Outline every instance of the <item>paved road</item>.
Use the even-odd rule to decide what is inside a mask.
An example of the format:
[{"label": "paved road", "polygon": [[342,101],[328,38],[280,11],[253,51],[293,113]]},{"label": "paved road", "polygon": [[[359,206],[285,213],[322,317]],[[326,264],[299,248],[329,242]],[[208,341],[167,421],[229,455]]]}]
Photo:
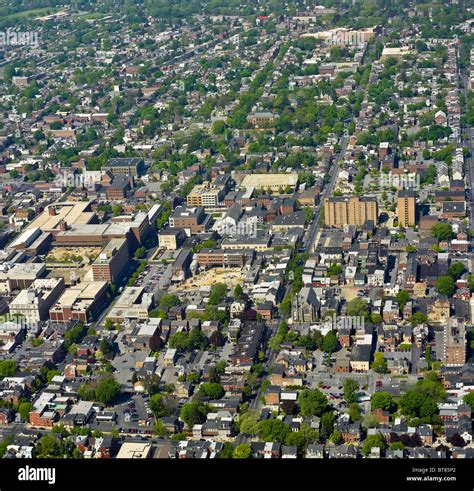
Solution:
[{"label": "paved road", "polygon": [[[470,226],[474,223],[474,194],[472,191],[472,185],[474,181],[474,159],[472,156],[474,149],[472,129],[473,128],[467,127],[464,132],[468,138],[463,141],[464,146],[469,148],[471,156],[465,158],[465,169],[467,170],[466,174],[468,194],[468,203],[470,210],[469,212]],[[469,78],[467,76],[467,69],[465,67],[460,69],[460,76],[462,81],[464,94],[467,99]]]},{"label": "paved road", "polygon": [[319,225],[322,210],[323,210],[325,198],[330,197],[334,188],[339,170],[339,166],[340,160],[344,157],[348,142],[348,137],[342,137],[340,143],[341,143],[341,147],[332,166],[331,173],[331,180],[325,187],[320,199],[320,201],[316,207],[313,221],[307,232],[304,242],[304,250],[310,252],[314,252],[314,247],[318,232],[320,228],[320,223]]}]

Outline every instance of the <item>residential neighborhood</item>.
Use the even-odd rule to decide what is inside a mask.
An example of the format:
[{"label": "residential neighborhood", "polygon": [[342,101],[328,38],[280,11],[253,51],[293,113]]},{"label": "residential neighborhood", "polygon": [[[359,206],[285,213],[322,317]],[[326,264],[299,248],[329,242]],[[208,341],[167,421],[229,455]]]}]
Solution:
[{"label": "residential neighborhood", "polygon": [[[1,7],[0,30],[9,33],[0,47],[0,428],[0,459],[465,459],[474,457],[474,197],[472,193],[474,104],[474,5],[467,1],[400,2],[340,1],[254,2],[214,1],[74,2],[69,5],[50,0]],[[11,29],[36,35],[22,41],[11,36]]]}]

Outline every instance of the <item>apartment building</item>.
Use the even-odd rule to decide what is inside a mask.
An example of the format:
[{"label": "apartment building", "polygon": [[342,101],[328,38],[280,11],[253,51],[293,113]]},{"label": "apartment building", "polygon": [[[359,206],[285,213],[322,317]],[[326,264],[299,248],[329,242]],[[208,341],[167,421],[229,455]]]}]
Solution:
[{"label": "apartment building", "polygon": [[326,198],[324,203],[325,217],[325,222],[326,226],[339,228],[349,225],[362,226],[368,221],[372,221],[376,224],[378,217],[378,204],[375,198],[351,196],[352,197],[338,197]]},{"label": "apartment building", "polygon": [[397,207],[397,212],[399,224],[404,227],[409,227],[415,225],[416,221],[416,193],[412,190],[402,190],[398,192]]},{"label": "apartment building", "polygon": [[466,337],[465,320],[454,317],[451,317],[445,327],[444,334],[444,361],[447,366],[463,366],[466,361]]}]

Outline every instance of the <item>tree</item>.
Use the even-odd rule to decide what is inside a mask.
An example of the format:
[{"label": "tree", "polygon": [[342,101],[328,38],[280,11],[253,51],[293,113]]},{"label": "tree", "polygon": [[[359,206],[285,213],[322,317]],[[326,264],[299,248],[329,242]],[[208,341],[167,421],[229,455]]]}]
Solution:
[{"label": "tree", "polygon": [[449,438],[448,439],[449,443],[450,443],[455,447],[464,447],[466,444],[466,442],[459,433],[455,433]]},{"label": "tree", "polygon": [[372,366],[371,368],[376,372],[380,374],[383,374],[388,373],[388,369],[387,362],[384,357],[383,353],[376,352],[374,357],[374,361],[372,362]]},{"label": "tree", "polygon": [[438,292],[442,295],[448,296],[449,297],[453,295],[456,289],[456,286],[454,281],[452,277],[448,275],[446,275],[438,278],[437,284],[437,288]]},{"label": "tree", "polygon": [[3,458],[4,454],[6,453],[7,447],[13,443],[13,435],[7,435],[4,440],[3,439],[0,443],[0,458]]},{"label": "tree", "polygon": [[360,421],[362,416],[361,414],[361,410],[359,406],[356,402],[352,402],[354,403],[349,404],[348,412],[351,422]]},{"label": "tree", "polygon": [[178,296],[173,294],[164,294],[161,298],[159,304],[160,308],[163,309],[168,309],[173,307],[178,306],[182,303],[181,302]]},{"label": "tree", "polygon": [[301,391],[298,398],[298,403],[300,407],[301,413],[304,416],[320,416],[324,412],[327,407],[328,402],[326,397],[320,390],[316,389],[312,390],[310,389],[306,389]]},{"label": "tree", "polygon": [[343,385],[344,397],[346,401],[350,404],[358,401],[358,398],[359,384],[356,380],[350,379],[345,379]]},{"label": "tree", "polygon": [[[146,374],[143,378],[143,385],[146,391],[151,395],[155,394],[159,392],[160,378],[156,373],[152,373],[150,374]],[[132,381],[136,378],[132,376]],[[134,372],[134,375],[136,375],[136,372]],[[137,381],[136,379],[135,382]]]},{"label": "tree", "polygon": [[242,287],[239,283],[234,289],[234,295],[235,299],[240,300],[242,297],[244,292]]},{"label": "tree", "polygon": [[334,428],[335,416],[333,412],[329,411],[323,414],[321,418],[321,425],[322,435],[324,438],[328,438],[332,433]]},{"label": "tree", "polygon": [[286,415],[296,415],[298,411],[298,409],[297,405],[294,401],[288,400],[286,400],[281,403],[281,408]]},{"label": "tree", "polygon": [[232,459],[233,457],[233,453],[234,449],[233,445],[229,442],[224,442],[222,451],[221,452],[219,456],[219,458],[226,459]]},{"label": "tree", "polygon": [[268,419],[259,423],[258,428],[258,436],[263,440],[267,442],[284,442],[287,436],[291,431],[289,427],[280,420],[271,418],[273,419]]},{"label": "tree", "polygon": [[465,265],[459,262],[457,262],[452,264],[451,265],[449,269],[449,273],[453,278],[455,281],[460,278],[463,274],[465,270]]},{"label": "tree", "polygon": [[149,407],[157,419],[160,418],[170,415],[164,403],[162,394],[155,394],[150,397]]},{"label": "tree", "polygon": [[81,385],[78,389],[78,395],[85,400],[96,400],[106,405],[112,404],[118,397],[121,391],[121,386],[112,376],[108,375],[92,383],[86,383]]},{"label": "tree", "polygon": [[121,391],[121,385],[116,381],[112,378],[107,378],[100,381],[96,389],[96,397],[98,401],[106,405],[112,404],[118,397]]},{"label": "tree", "polygon": [[33,405],[29,402],[21,402],[18,407],[18,412],[20,415],[23,421],[28,421],[29,417],[29,413],[33,410]]},{"label": "tree", "polygon": [[322,350],[328,353],[330,353],[334,352],[337,348],[338,344],[337,337],[334,331],[335,330],[330,330],[324,337],[322,344]]},{"label": "tree", "polygon": [[447,223],[440,222],[436,224],[431,228],[432,235],[438,239],[438,240],[443,241],[453,239],[455,236],[454,232],[453,232],[451,224]]},{"label": "tree", "polygon": [[167,429],[165,428],[161,419],[157,419],[156,423],[153,428],[153,434],[161,437],[165,437],[168,436],[169,433]]},{"label": "tree", "polygon": [[16,362],[13,360],[2,360],[4,361],[0,361],[0,380],[6,377],[11,377],[15,375],[16,371]]},{"label": "tree", "polygon": [[427,316],[418,311],[413,314],[410,320],[410,322],[413,327],[418,325],[425,324],[429,321],[428,320]]},{"label": "tree", "polygon": [[348,316],[363,317],[367,317],[369,312],[368,311],[368,307],[367,303],[363,300],[359,298],[355,298],[347,303],[346,309],[346,313]]},{"label": "tree", "polygon": [[146,250],[144,246],[137,248],[134,254],[134,258],[137,259],[141,259],[145,257],[146,253]]},{"label": "tree", "polygon": [[115,353],[113,342],[108,339],[103,339],[101,340],[100,345],[100,350],[104,356],[105,358],[109,359],[109,360],[113,358]]},{"label": "tree", "polygon": [[371,399],[371,410],[380,409],[387,411],[391,413],[396,410],[396,405],[391,394],[387,392],[380,391],[374,393]]},{"label": "tree", "polygon": [[334,430],[331,434],[329,438],[330,441],[336,445],[341,443],[342,441],[342,436],[340,432],[336,430]]},{"label": "tree", "polygon": [[209,297],[209,302],[208,300],[209,305],[218,305],[224,301],[226,297],[227,293],[227,289],[226,285],[221,283],[217,283],[211,287],[211,289]]},{"label": "tree", "polygon": [[206,419],[207,413],[207,409],[205,405],[199,402],[191,402],[183,405],[181,409],[180,417],[187,425],[190,430],[195,424],[199,424],[203,423]]},{"label": "tree", "polygon": [[236,459],[248,459],[252,456],[251,446],[248,444],[243,443],[236,446],[233,453],[233,458]]},{"label": "tree", "polygon": [[374,447],[378,447],[382,450],[386,447],[385,443],[381,435],[379,434],[375,434],[373,435],[369,435],[366,439],[363,445],[362,451],[364,455],[366,457],[371,453],[371,449]]},{"label": "tree", "polygon": [[390,449],[393,450],[402,450],[402,452],[405,448],[405,446],[402,442],[396,441],[392,441],[392,443],[390,443]]},{"label": "tree", "polygon": [[474,412],[474,392],[470,392],[464,396],[463,401],[464,403],[469,405],[470,406],[472,411]]},{"label": "tree", "polygon": [[248,411],[241,416],[239,422],[239,428],[241,433],[251,435],[257,435],[259,428],[258,424],[259,422],[259,416],[257,412],[253,411]]},{"label": "tree", "polygon": [[442,384],[437,378],[437,374],[433,372],[429,372],[424,379],[418,381],[415,386],[407,390],[400,399],[399,406],[401,413],[406,416],[423,419],[422,421],[428,423],[432,422],[433,418],[437,414],[438,410],[437,404],[445,399],[446,392]]},{"label": "tree", "polygon": [[214,122],[212,126],[212,133],[215,135],[220,135],[224,134],[226,127],[225,123],[222,120],[218,120]]},{"label": "tree", "polygon": [[201,384],[200,389],[198,389],[210,399],[212,400],[219,399],[224,395],[224,390],[222,386],[218,383],[214,383],[208,382],[210,383],[205,383]]},{"label": "tree", "polygon": [[216,330],[211,335],[209,339],[210,344],[214,346],[224,346],[226,341],[224,336],[220,331]]},{"label": "tree", "polygon": [[57,437],[53,435],[43,435],[37,445],[37,450],[38,456],[47,457],[59,457],[62,452],[61,444]]},{"label": "tree", "polygon": [[403,310],[405,306],[410,300],[410,295],[408,291],[402,289],[397,293],[396,298],[397,302],[399,305],[401,310]]},{"label": "tree", "polygon": [[301,432],[295,432],[291,431],[286,437],[284,443],[285,445],[290,446],[296,446],[299,452],[303,452],[308,442],[308,440],[305,434]]}]

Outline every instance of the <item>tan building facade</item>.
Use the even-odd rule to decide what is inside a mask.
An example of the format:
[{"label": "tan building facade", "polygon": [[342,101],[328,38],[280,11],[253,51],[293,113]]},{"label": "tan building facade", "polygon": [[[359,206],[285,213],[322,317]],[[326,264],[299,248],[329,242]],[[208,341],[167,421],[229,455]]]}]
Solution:
[{"label": "tan building facade", "polygon": [[409,227],[415,225],[416,221],[416,195],[414,191],[406,190],[408,191],[400,191],[398,194],[397,207],[397,212],[399,225],[405,227]]},{"label": "tan building facade", "polygon": [[352,196],[348,198],[326,198],[324,203],[325,217],[325,222],[326,226],[339,228],[348,225],[362,226],[369,220],[376,223],[378,218],[378,204],[375,198],[360,198],[356,196]]}]

